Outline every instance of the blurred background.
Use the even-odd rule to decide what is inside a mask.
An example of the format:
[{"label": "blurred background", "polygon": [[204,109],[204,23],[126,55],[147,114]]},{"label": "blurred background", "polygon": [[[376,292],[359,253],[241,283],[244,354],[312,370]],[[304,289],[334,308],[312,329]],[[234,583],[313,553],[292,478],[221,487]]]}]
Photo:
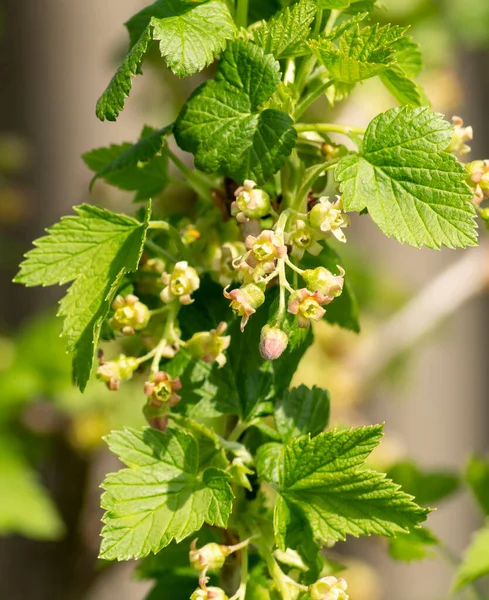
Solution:
[{"label": "blurred background", "polygon": [[[102,446],[100,437],[115,427],[142,424],[141,406],[129,385],[115,397],[94,382],[82,397],[70,384],[70,362],[59,339],[60,323],[54,319],[58,290],[26,289],[10,283],[23,254],[44,229],[76,205],[90,200],[120,211],[132,210],[130,194],[112,190],[99,181],[89,197],[90,173],[79,156],[92,148],[137,139],[143,124],[159,127],[173,120],[188,93],[206,74],[178,83],[156,58],[147,60],[144,78],[137,79],[130,99],[117,123],[100,123],[94,115],[95,102],[109,80],[128,41],[122,23],[149,2],[141,0],[2,0],[0,7],[0,315],[0,598],[8,600],[135,600],[164,598],[151,590],[151,582],[132,580],[134,564],[101,565],[96,561],[100,532],[99,483],[115,461]],[[487,289],[489,278],[489,243],[481,230],[481,248],[465,252],[416,250],[384,238],[365,216],[354,218],[345,261],[360,304],[362,332],[360,337],[326,325],[316,328],[316,342],[303,361],[295,383],[318,384],[332,391],[333,425],[386,422],[386,438],[372,462],[386,471],[396,464],[424,472],[427,487],[431,476],[443,476],[455,490],[458,475],[474,452],[484,455],[489,449],[489,397]],[[411,33],[424,51],[425,67],[420,79],[435,109],[450,117],[456,113],[475,129],[472,159],[489,157],[489,4],[488,0],[383,0],[379,18],[386,22],[413,25]],[[472,498],[462,485],[428,520],[431,530],[444,544],[422,561],[395,562],[389,557],[395,551],[380,540],[355,541],[337,549],[348,569],[351,600],[441,600],[449,597],[454,564],[483,520]],[[378,112],[391,108],[393,100],[375,79],[357,88],[345,104],[333,110],[338,122],[365,126]],[[162,208],[186,201],[185,192],[170,186],[156,204]],[[314,109],[316,120],[328,109],[326,101]],[[470,591],[457,598],[471,598]]]}]

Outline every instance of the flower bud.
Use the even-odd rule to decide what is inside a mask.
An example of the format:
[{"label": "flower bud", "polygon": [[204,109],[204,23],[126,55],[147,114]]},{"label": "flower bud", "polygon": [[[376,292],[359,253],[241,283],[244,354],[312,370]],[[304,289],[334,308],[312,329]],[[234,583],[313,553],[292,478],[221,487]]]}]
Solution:
[{"label": "flower bud", "polygon": [[322,231],[323,233],[332,235],[341,242],[346,242],[346,238],[342,229],[350,225],[349,217],[342,213],[342,201],[338,196],[336,202],[331,203],[327,197],[322,197],[316,205],[311,210],[309,214],[310,225],[315,229]]},{"label": "flower bud", "polygon": [[336,276],[327,269],[323,267],[319,267],[315,269],[307,269],[302,274],[303,279],[306,281],[307,289],[314,292],[317,291],[332,299],[341,295],[343,288],[345,271],[341,266],[337,265],[340,274]]},{"label": "flower bud", "polygon": [[274,327],[266,325],[261,329],[260,345],[259,345],[261,356],[266,360],[274,360],[280,357],[287,347],[289,339],[286,333],[278,327]]},{"label": "flower bud", "polygon": [[231,308],[235,314],[242,317],[241,326],[241,331],[243,331],[250,316],[255,313],[257,308],[263,304],[265,300],[265,296],[262,288],[259,284],[251,283],[229,292],[225,289],[223,293],[226,298],[231,300]]},{"label": "flower bud", "polygon": [[163,274],[162,278],[163,282],[166,286],[161,293],[160,296],[163,302],[168,303],[177,298],[184,305],[192,303],[191,294],[200,287],[200,279],[195,269],[189,266],[186,261],[181,261],[176,263],[171,275],[167,273]]},{"label": "flower bud", "polygon": [[99,361],[100,365],[97,370],[96,375],[98,379],[106,384],[109,390],[114,391],[119,389],[121,381],[129,380],[139,365],[137,359],[133,357],[127,357],[122,354],[113,360],[111,361],[104,361],[103,354],[99,354]]},{"label": "flower bud", "polygon": [[463,120],[457,116],[452,116],[452,122],[454,129],[452,139],[446,151],[456,155],[463,156],[471,152],[471,148],[465,143],[473,140],[473,130],[471,126],[463,127]]},{"label": "flower bud", "polygon": [[231,553],[231,549],[227,546],[214,543],[208,543],[199,549],[196,547],[197,539],[192,541],[189,556],[190,565],[196,570],[200,572],[205,569],[214,570],[220,569],[223,565],[226,559]]},{"label": "flower bud", "polygon": [[241,223],[247,222],[250,219],[259,219],[269,214],[271,206],[269,195],[264,191],[260,189],[256,189],[256,183],[250,180],[245,180],[242,186],[237,189],[235,193],[236,200],[231,204],[231,214],[236,217],[237,221]]},{"label": "flower bud", "polygon": [[221,368],[226,362],[226,357],[223,352],[230,346],[231,337],[223,335],[227,328],[226,322],[221,322],[216,329],[206,332],[200,332],[196,333],[186,342],[185,347],[188,352],[195,358],[199,358],[208,363],[216,361]]},{"label": "flower bud", "polygon": [[301,259],[306,251],[315,256],[316,256],[321,252],[322,247],[318,242],[316,238],[316,232],[303,220],[300,219],[296,220],[291,229],[286,235],[287,244],[292,245],[292,249],[291,254],[294,258]]},{"label": "flower bud", "polygon": [[309,586],[308,592],[310,600],[348,600],[349,597],[347,593],[347,584],[345,580],[341,578],[338,579],[332,575],[321,579]]},{"label": "flower bud", "polygon": [[190,600],[228,600],[228,597],[225,593],[221,588],[210,586],[212,587],[198,588],[191,594]]},{"label": "flower bud", "polygon": [[312,292],[304,288],[302,288],[291,295],[290,301],[288,307],[288,312],[298,316],[298,327],[305,328],[310,325],[311,320],[318,321],[323,317],[326,311],[321,305],[326,304],[331,300],[319,291]]},{"label": "flower bud", "polygon": [[126,335],[134,334],[138,330],[144,329],[150,320],[150,312],[147,306],[139,301],[137,296],[130,294],[125,297],[118,295],[111,306],[115,312],[113,317],[109,321],[111,327],[116,331],[120,331]]},{"label": "flower bud", "polygon": [[160,275],[164,273],[166,266],[164,259],[152,257],[154,258],[147,258],[141,263],[140,270],[147,272],[160,274]]},{"label": "flower bud", "polygon": [[144,386],[144,392],[146,396],[148,396],[155,406],[160,406],[164,404],[170,407],[178,403],[180,397],[175,393],[182,388],[180,379],[177,377],[173,379],[165,372],[159,371],[151,376],[149,381],[146,382]]}]

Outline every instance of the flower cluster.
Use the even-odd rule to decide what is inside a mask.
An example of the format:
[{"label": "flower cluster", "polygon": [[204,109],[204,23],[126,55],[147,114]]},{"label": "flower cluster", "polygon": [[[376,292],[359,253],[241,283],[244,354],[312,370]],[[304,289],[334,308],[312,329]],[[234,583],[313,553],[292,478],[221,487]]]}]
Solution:
[{"label": "flower cluster", "polygon": [[454,128],[451,142],[447,149],[447,151],[452,153],[460,157],[463,157],[471,152],[471,148],[467,143],[473,141],[473,128],[469,126],[464,127],[464,123],[462,118],[458,116],[452,116],[452,124]]}]

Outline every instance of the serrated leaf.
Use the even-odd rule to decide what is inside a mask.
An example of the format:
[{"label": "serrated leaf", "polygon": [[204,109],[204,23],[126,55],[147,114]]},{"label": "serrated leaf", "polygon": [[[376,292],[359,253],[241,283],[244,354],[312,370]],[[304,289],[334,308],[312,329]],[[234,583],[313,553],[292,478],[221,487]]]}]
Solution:
[{"label": "serrated leaf", "polygon": [[484,514],[489,516],[489,461],[478,456],[474,455],[470,459],[466,469],[465,476],[466,480],[470,487],[479,505],[484,512]]},{"label": "serrated leaf", "polygon": [[[314,537],[324,542],[344,540],[348,534],[355,536],[376,534],[390,537],[402,532],[407,532],[416,527],[425,519],[428,512],[415,504],[411,496],[406,494],[383,474],[364,468],[364,461],[380,440],[382,433],[382,425],[355,429],[322,433],[311,439],[307,436],[291,440],[285,447],[283,462],[280,466],[280,493],[284,502],[298,510],[311,527]],[[276,525],[280,528],[280,514],[276,518]]]},{"label": "serrated leaf", "polygon": [[350,7],[351,0],[317,0],[317,3],[320,8],[327,9],[344,9]]},{"label": "serrated leaf", "polygon": [[159,0],[144,9],[126,23],[131,41],[127,56],[98,102],[96,112],[99,119],[115,121],[123,107],[132,87],[132,77],[141,72],[141,64],[152,40],[159,41],[160,52],[170,69],[178,76],[185,77],[203,69],[214,61],[215,55],[223,51],[227,40],[234,37],[236,29],[227,5],[223,0],[210,0],[204,3],[198,4],[176,0]]},{"label": "serrated leaf", "polygon": [[489,575],[489,523],[485,523],[487,524],[475,534],[470,545],[466,551],[461,564],[456,574],[452,590],[457,591],[483,577]]},{"label": "serrated leaf", "polygon": [[168,160],[166,154],[158,155],[162,148],[164,130],[156,131],[151,128],[145,127],[140,139],[136,144],[126,143],[99,148],[86,153],[82,157],[88,167],[96,173],[92,180],[91,187],[97,179],[102,178],[108,183],[123,190],[136,192],[134,200],[136,202],[150,199],[162,192],[168,183]]},{"label": "serrated leaf", "polygon": [[475,210],[471,202],[473,195],[465,182],[466,172],[453,156],[444,151],[451,140],[452,127],[440,114],[431,112],[428,108],[412,108],[407,106],[390,110],[377,116],[368,126],[360,154],[347,156],[338,163],[335,175],[340,184],[345,211],[360,211],[367,208],[371,217],[386,235],[395,237],[398,241],[418,247],[425,245],[431,248],[439,248],[443,245],[451,248],[473,246],[478,242],[475,220]]},{"label": "serrated leaf", "polygon": [[140,72],[142,62],[152,38],[151,30],[148,26],[141,34],[140,38],[132,47],[114,76],[98,101],[96,108],[96,115],[101,120],[115,121],[122,110],[124,106],[125,100],[129,95],[132,88],[132,79],[136,74]]},{"label": "serrated leaf", "polygon": [[292,57],[302,53],[307,49],[303,42],[308,38],[310,31],[310,26],[313,21],[317,11],[316,5],[313,0],[301,0],[291,7],[287,7],[278,13],[269,21],[262,21],[259,27],[253,29],[253,40],[268,54],[273,54],[276,59]]},{"label": "serrated leaf", "polygon": [[204,522],[220,527],[225,527],[232,508],[233,494],[229,484],[229,475],[220,469],[208,468],[199,472],[199,450],[197,442],[191,434],[178,429],[169,428],[165,433],[145,427],[142,431],[128,429],[110,434],[107,439],[109,446],[129,468],[108,475],[103,484],[102,506],[105,510],[100,557],[109,560],[127,560],[132,557],[140,558],[152,552],[156,553],[174,540],[178,543],[187,536],[201,528]]},{"label": "serrated leaf", "polygon": [[230,463],[227,458],[220,439],[214,432],[203,424],[191,419],[176,415],[171,415],[172,422],[179,428],[192,434],[198,444],[199,452],[199,471],[209,467],[214,467],[226,470]]},{"label": "serrated leaf", "polygon": [[284,448],[283,444],[274,442],[269,442],[259,447],[257,452],[256,463],[257,472],[260,477],[274,484],[278,484],[280,476],[279,471],[279,466],[282,459],[282,455]]},{"label": "serrated leaf", "polygon": [[[351,287],[348,272],[345,277],[345,282],[342,294],[328,305],[324,318],[328,322],[358,333],[360,329],[358,305],[355,295]],[[322,251],[316,257],[306,253],[301,261],[301,266],[311,269],[321,266],[326,268],[337,275],[338,271],[338,265],[342,267],[342,261],[338,254],[328,245],[324,242]]]},{"label": "serrated leaf", "polygon": [[309,434],[313,437],[323,431],[329,422],[330,408],[330,395],[328,391],[317,387],[310,389],[303,385],[287,390],[277,400],[274,414],[276,427],[284,442],[288,442],[293,438],[303,434]]},{"label": "serrated leaf", "polygon": [[357,26],[346,31],[340,38],[338,47],[329,39],[313,40],[308,44],[320,62],[326,69],[330,77],[336,81],[346,83],[355,83],[370,78],[383,72],[395,63],[393,44],[403,36],[407,29],[396,26],[386,25],[382,27],[376,25],[361,29]]},{"label": "serrated leaf", "polygon": [[76,216],[63,217],[59,222],[47,230],[48,235],[34,241],[35,248],[27,253],[15,281],[29,287],[38,285],[47,286],[73,282],[66,295],[60,302],[59,315],[65,317],[62,335],[67,343],[68,350],[73,353],[73,378],[83,392],[88,381],[103,320],[107,315],[118,285],[126,273],[136,270],[142,253],[151,208],[146,212],[146,221],[142,223],[130,217],[88,205],[75,206]]},{"label": "serrated leaf", "polygon": [[271,55],[265,55],[262,49],[250,42],[241,40],[235,42],[227,48],[220,60],[215,80],[206,82],[197,89],[182,109],[175,126],[175,138],[181,149],[194,153],[196,167],[208,173],[220,172],[240,181],[249,178],[261,183],[278,171],[295,145],[296,135],[292,120],[287,114],[273,109],[260,110],[260,105],[268,101],[279,85],[280,77],[279,65]]}]

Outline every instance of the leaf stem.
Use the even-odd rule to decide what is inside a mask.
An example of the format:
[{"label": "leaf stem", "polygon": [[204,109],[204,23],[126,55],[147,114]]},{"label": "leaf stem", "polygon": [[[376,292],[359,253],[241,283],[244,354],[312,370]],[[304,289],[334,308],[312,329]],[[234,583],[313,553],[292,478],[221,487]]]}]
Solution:
[{"label": "leaf stem", "polygon": [[204,174],[191,169],[184,164],[171,150],[167,149],[166,151],[170,159],[180,171],[187,179],[190,186],[195,192],[207,200],[211,202],[213,201],[211,189],[215,187],[215,182]]},{"label": "leaf stem", "polygon": [[153,240],[147,239],[145,241],[145,246],[151,250],[156,254],[158,254],[168,259],[173,262],[177,262],[179,260],[169,252],[157,244]]},{"label": "leaf stem", "polygon": [[235,21],[237,26],[240,27],[246,28],[248,24],[248,14],[249,0],[237,0],[235,15]]},{"label": "leaf stem", "polygon": [[318,86],[309,92],[298,104],[294,112],[294,118],[296,119],[300,117],[310,105],[316,101],[330,86],[334,84],[334,80],[331,79]]},{"label": "leaf stem", "polygon": [[299,132],[312,132],[327,133],[332,132],[347,135],[351,133],[361,135],[365,135],[365,128],[353,126],[328,123],[297,123],[294,128]]}]

